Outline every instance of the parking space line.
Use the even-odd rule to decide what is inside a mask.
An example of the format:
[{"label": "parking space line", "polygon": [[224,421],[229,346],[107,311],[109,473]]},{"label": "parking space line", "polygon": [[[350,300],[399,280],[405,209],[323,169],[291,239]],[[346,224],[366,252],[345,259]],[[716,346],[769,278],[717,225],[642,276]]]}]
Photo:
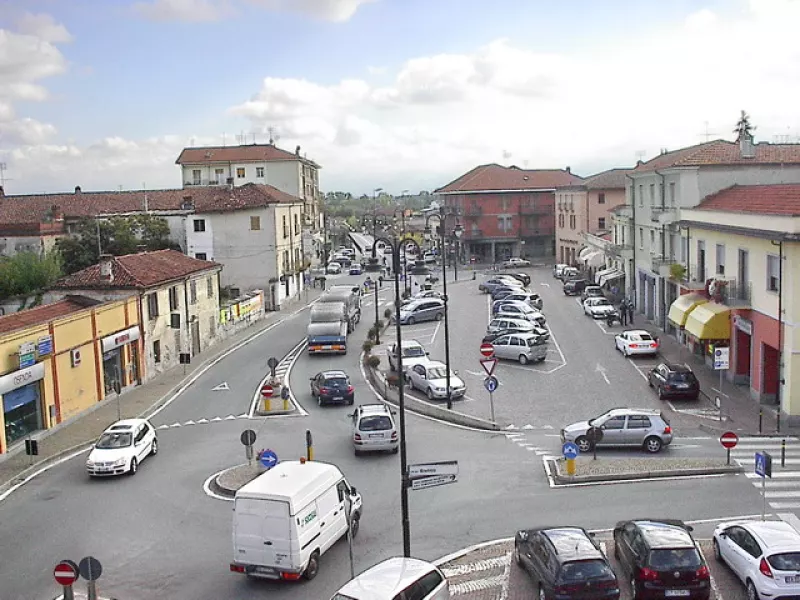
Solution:
[{"label": "parking space line", "polygon": [[437,321],[437,324],[432,335],[430,339],[430,344],[433,344],[437,335],[442,322],[443,321]]}]

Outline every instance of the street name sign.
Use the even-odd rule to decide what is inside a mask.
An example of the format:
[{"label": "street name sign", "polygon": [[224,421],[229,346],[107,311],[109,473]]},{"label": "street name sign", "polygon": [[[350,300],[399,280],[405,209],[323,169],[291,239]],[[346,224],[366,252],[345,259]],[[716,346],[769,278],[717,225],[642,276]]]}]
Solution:
[{"label": "street name sign", "polygon": [[411,489],[413,490],[424,489],[456,482],[458,477],[455,475],[436,475],[434,476],[429,476],[411,480]]},{"label": "street name sign", "polygon": [[459,470],[457,461],[442,461],[438,462],[419,464],[413,464],[408,466],[408,478],[413,480],[418,478],[434,476],[457,476]]}]

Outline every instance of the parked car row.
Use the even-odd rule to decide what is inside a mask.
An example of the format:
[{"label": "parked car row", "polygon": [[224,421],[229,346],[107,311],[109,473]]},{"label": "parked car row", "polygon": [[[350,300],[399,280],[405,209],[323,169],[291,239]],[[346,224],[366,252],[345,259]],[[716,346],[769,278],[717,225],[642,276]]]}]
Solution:
[{"label": "parked car row", "polygon": [[[443,362],[431,360],[429,354],[418,340],[403,340],[400,346],[404,383],[426,395],[429,400],[442,400],[447,399],[447,367]],[[466,392],[466,384],[458,375],[456,371],[450,370],[450,396],[451,400],[463,398]],[[397,371],[398,353],[397,341],[387,348],[387,360],[390,371]]]}]

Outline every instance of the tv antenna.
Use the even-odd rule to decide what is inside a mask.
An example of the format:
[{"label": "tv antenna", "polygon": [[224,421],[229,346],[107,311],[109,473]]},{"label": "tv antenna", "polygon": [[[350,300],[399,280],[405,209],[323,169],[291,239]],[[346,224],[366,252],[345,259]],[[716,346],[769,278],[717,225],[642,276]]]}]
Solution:
[{"label": "tv antenna", "polygon": [[639,150],[635,152],[635,155],[637,162],[642,160],[646,155],[646,151],[644,150]]},{"label": "tv antenna", "polygon": [[268,127],[269,139],[269,144],[275,146],[281,138],[280,134],[278,133],[276,128],[272,126]]},{"label": "tv antenna", "polygon": [[704,121],[704,129],[705,129],[704,133],[700,134],[701,135],[705,138],[705,142],[708,142],[712,136],[717,135],[716,133],[712,132],[709,131],[709,123],[708,121]]},{"label": "tv antenna", "polygon": [[0,162],[0,187],[5,187],[6,181],[12,181],[13,179],[5,177],[5,173],[7,169],[7,164],[4,162]]}]

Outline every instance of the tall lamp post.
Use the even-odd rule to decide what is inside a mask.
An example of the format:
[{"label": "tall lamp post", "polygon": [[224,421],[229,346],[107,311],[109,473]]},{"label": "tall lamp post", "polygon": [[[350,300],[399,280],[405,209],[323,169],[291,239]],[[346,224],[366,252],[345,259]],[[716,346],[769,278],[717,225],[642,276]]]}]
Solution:
[{"label": "tall lamp post", "polygon": [[400,430],[399,450],[400,454],[401,484],[401,513],[403,544],[403,557],[410,557],[410,528],[408,498],[407,457],[406,444],[405,413],[405,396],[404,373],[402,363],[402,335],[400,319],[400,312],[401,302],[399,273],[400,249],[412,245],[416,247],[419,253],[420,248],[416,241],[411,238],[399,238],[394,235],[392,240],[385,238],[377,238],[375,242],[382,241],[391,251],[393,263],[395,294],[395,312],[394,316],[396,328],[397,370],[399,376],[398,395]]},{"label": "tall lamp post", "polygon": [[[374,212],[371,216],[373,223],[373,236],[372,255],[364,269],[369,273],[377,273],[383,270],[379,264],[376,252],[377,242],[377,216]],[[380,344],[379,319],[379,308],[378,287],[377,282],[373,280],[375,315],[375,321],[374,325],[375,331],[375,345]]]},{"label": "tall lamp post", "polygon": [[455,249],[454,272],[454,277],[455,281],[458,281],[458,264],[460,256],[460,249],[459,245],[460,239],[464,232],[463,228],[460,224],[456,224],[453,231],[453,234],[455,238]]},{"label": "tall lamp post", "polygon": [[446,221],[446,217],[443,207],[438,214],[429,215],[426,219],[426,226],[424,230],[425,238],[432,239],[432,233],[429,224],[430,219],[435,218],[439,222],[440,240],[440,252],[442,260],[443,297],[444,305],[445,350],[446,378],[446,388],[447,408],[452,410],[452,397],[450,369],[449,318],[446,268],[447,258],[446,237],[445,233]]}]

